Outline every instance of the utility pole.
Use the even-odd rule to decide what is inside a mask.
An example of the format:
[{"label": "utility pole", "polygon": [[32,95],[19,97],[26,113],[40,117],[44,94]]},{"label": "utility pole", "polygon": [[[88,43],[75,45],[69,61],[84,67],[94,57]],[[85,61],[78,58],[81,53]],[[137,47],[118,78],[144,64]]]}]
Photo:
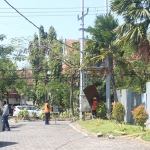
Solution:
[{"label": "utility pole", "polygon": [[[107,109],[106,107],[107,111],[107,115],[106,113],[108,119],[109,118],[110,118],[111,111],[111,107],[110,92],[110,75],[108,74],[106,78],[106,105]],[[105,13],[108,14],[108,0],[105,0]],[[106,61],[106,68],[109,68],[109,60],[107,56]]]},{"label": "utility pole", "polygon": [[80,111],[80,120],[84,119],[83,118],[83,106],[82,108],[83,102],[83,95],[84,97],[83,90],[85,85],[84,80],[85,76],[84,78],[84,70],[81,69],[82,64],[84,56],[84,30],[85,32],[84,25],[84,18],[88,13],[88,9],[87,8],[87,12],[85,15],[84,12],[84,0],[81,0],[81,17],[78,16],[78,22],[79,20],[81,21],[80,24],[80,28],[79,30],[81,35],[79,36],[81,36],[80,39],[80,93],[79,97]]}]

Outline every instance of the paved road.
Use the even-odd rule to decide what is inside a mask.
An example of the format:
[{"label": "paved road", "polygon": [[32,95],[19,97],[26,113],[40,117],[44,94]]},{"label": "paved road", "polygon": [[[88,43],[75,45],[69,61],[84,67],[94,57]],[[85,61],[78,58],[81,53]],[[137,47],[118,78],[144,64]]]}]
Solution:
[{"label": "paved road", "polygon": [[11,131],[0,132],[0,150],[150,150],[150,144],[144,144],[144,142],[141,142],[134,140],[116,138],[110,140],[106,138],[95,138],[90,136],[86,136],[86,135],[76,130],[69,125],[69,122],[64,122],[59,121],[55,126],[55,122],[51,122],[51,125],[44,125],[44,122],[41,121],[37,122],[21,122],[15,123],[10,121],[11,129]]}]

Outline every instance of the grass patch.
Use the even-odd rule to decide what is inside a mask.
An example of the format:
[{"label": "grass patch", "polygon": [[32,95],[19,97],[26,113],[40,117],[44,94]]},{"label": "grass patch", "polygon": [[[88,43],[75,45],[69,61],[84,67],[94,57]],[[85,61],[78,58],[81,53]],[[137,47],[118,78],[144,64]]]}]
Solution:
[{"label": "grass patch", "polygon": [[78,122],[79,126],[80,125],[88,131],[96,133],[100,132],[103,133],[104,137],[107,133],[110,133],[115,136],[119,136],[123,134],[116,132],[115,131],[123,132],[127,135],[129,135],[143,132],[141,127],[139,126],[134,125],[130,125],[125,123],[120,124],[116,124],[116,121],[114,120],[107,120],[99,119],[95,119],[95,120],[79,121]]},{"label": "grass patch", "polygon": [[148,134],[142,136],[141,138],[146,141],[150,142],[150,133],[146,133]]}]

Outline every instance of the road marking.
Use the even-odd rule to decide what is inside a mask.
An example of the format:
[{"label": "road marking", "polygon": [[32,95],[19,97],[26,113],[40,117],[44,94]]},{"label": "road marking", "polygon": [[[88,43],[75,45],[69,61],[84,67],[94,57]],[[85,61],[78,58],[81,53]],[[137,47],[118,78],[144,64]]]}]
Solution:
[{"label": "road marking", "polygon": [[69,124],[70,126],[78,132],[84,134],[82,135],[89,136],[85,133],[80,131],[75,127],[71,124]]}]

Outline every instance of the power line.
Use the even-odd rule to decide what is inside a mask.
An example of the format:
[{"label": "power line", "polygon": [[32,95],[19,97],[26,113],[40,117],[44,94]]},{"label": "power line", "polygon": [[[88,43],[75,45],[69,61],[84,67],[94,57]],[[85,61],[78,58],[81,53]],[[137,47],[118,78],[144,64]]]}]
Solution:
[{"label": "power line", "polygon": [[[82,7],[66,7],[62,8],[64,7],[60,8],[62,7],[58,8],[49,7],[47,8],[15,8],[18,9],[80,9]],[[96,7],[98,6],[93,7],[95,6],[91,7],[85,7],[83,8],[87,10],[87,8],[92,8],[93,9],[100,8],[104,8],[106,6]],[[1,9],[12,9],[10,8],[0,8]],[[108,5],[108,7],[109,7],[109,6]]]},{"label": "power line", "polygon": [[[47,17],[49,16],[53,17],[54,16],[59,17],[72,16],[77,16],[77,14],[72,14],[68,15],[30,15],[26,17]],[[1,17],[22,17],[20,16],[0,16]],[[87,14],[90,15],[95,15],[93,16],[100,14],[98,15],[103,14],[105,13],[97,13],[95,14]]]},{"label": "power line", "polygon": [[[5,0],[4,1],[11,7],[24,18],[35,27],[39,30],[43,32],[41,29],[42,28],[40,28],[32,22],[22,14],[15,8]],[[75,50],[74,48],[56,39],[54,39],[60,43],[65,45],[66,46],[71,48]]]},{"label": "power line", "polygon": [[[68,12],[72,13],[77,12],[77,13],[81,13],[81,11],[47,11],[43,12],[45,11],[39,12],[40,11],[36,12],[20,12],[23,13],[61,13],[59,12],[64,13],[68,13]],[[96,10],[91,10],[88,12],[94,12],[97,11],[95,12],[104,11],[106,10],[94,9]],[[15,12],[0,12],[1,13],[12,13],[10,14],[15,13],[17,12]]]}]

